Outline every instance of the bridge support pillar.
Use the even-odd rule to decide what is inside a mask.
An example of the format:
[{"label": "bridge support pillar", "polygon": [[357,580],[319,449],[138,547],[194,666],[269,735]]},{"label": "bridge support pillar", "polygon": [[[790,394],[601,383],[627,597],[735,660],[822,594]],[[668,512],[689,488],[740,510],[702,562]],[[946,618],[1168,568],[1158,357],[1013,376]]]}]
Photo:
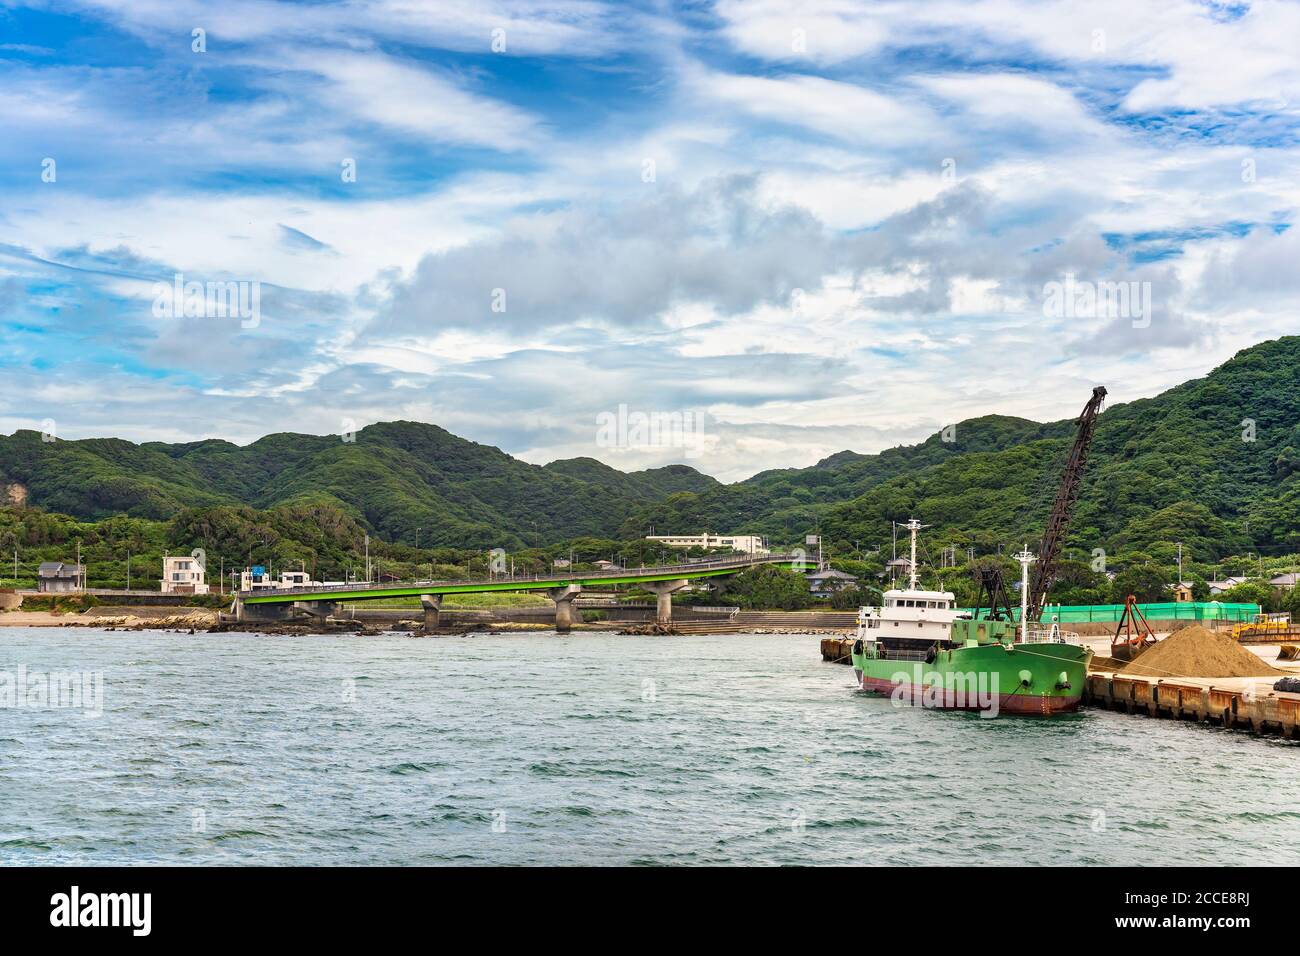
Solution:
[{"label": "bridge support pillar", "polygon": [[689,582],[685,579],[669,581],[659,582],[651,582],[644,585],[647,589],[656,594],[657,598],[656,623],[661,624],[670,624],[672,617],[672,603],[671,594],[687,586]]},{"label": "bridge support pillar", "polygon": [[573,621],[573,600],[581,593],[582,587],[576,584],[570,584],[563,587],[554,588],[547,591],[548,596],[555,602],[556,609],[555,618],[555,628],[558,634],[570,632]]},{"label": "bridge support pillar", "polygon": [[426,631],[436,630],[440,625],[440,612],[443,599],[443,594],[421,594],[420,599],[424,614],[424,627]]},{"label": "bridge support pillar", "polygon": [[293,610],[323,620],[334,614],[337,608],[335,602],[323,601],[295,601],[292,606]]},{"label": "bridge support pillar", "polygon": [[280,621],[288,619],[291,615],[291,606],[286,604],[248,604],[239,599],[235,599],[233,611],[238,622]]}]

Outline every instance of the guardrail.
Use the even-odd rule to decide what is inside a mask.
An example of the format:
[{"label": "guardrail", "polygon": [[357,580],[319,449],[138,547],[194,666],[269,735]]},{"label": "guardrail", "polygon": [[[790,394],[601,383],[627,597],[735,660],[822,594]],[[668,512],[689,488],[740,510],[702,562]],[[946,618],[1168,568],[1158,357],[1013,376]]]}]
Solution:
[{"label": "guardrail", "polygon": [[374,590],[409,589],[474,584],[529,583],[564,585],[579,579],[622,577],[657,577],[681,572],[680,577],[687,578],[698,575],[702,571],[712,571],[779,563],[808,562],[803,554],[772,554],[759,557],[749,556],[743,558],[695,562],[684,564],[634,568],[621,567],[597,571],[562,574],[532,575],[498,575],[487,578],[463,580],[440,580],[394,581],[376,584],[372,582],[262,589],[234,592],[235,597],[289,596],[295,594],[320,594]]}]

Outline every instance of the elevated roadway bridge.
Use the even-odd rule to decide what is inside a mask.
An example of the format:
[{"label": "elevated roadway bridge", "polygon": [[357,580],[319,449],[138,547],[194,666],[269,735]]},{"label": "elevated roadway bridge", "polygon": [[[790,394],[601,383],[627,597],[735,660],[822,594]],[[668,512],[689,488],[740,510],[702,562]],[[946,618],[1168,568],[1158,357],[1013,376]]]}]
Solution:
[{"label": "elevated roadway bridge", "polygon": [[657,622],[666,624],[671,621],[671,594],[687,585],[691,580],[729,575],[760,565],[777,565],[800,570],[809,567],[803,554],[787,554],[745,555],[673,565],[529,576],[497,576],[471,581],[414,581],[371,585],[357,584],[243,591],[236,593],[232,609],[239,621],[268,621],[283,620],[304,614],[324,619],[334,614],[339,603],[412,597],[421,599],[426,629],[438,628],[441,604],[446,595],[501,592],[545,592],[555,603],[556,631],[569,631],[573,622],[573,601],[585,588],[632,584],[657,595]]}]

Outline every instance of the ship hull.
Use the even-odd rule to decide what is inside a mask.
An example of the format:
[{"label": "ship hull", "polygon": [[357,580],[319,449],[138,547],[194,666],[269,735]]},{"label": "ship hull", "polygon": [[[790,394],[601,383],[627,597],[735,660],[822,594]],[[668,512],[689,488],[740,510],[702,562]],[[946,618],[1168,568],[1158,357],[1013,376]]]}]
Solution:
[{"label": "ship hull", "polygon": [[882,659],[855,652],[852,663],[861,691],[888,696],[900,703],[937,709],[977,711],[990,716],[1002,715],[1048,717],[1076,711],[1080,704],[1085,677],[1088,651],[1079,645],[1065,644],[988,645],[939,651],[930,662]]}]

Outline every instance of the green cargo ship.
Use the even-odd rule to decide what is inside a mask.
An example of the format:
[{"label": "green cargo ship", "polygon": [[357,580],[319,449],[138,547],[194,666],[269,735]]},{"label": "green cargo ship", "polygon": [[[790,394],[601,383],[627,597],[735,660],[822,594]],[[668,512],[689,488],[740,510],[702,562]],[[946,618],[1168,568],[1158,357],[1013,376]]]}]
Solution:
[{"label": "green cargo ship", "polygon": [[[990,717],[1000,714],[1047,716],[1075,711],[1080,703],[1090,650],[1067,639],[1056,624],[1041,629],[1005,620],[976,619],[957,610],[952,592],[918,589],[916,569],[916,534],[921,525],[913,519],[907,526],[912,531],[912,553],[908,588],[886,590],[881,606],[860,608],[858,634],[852,650],[853,668],[861,691],[887,695],[899,702],[941,709],[973,710]],[[1027,551],[1018,556],[1025,570],[1033,559]]]}]

